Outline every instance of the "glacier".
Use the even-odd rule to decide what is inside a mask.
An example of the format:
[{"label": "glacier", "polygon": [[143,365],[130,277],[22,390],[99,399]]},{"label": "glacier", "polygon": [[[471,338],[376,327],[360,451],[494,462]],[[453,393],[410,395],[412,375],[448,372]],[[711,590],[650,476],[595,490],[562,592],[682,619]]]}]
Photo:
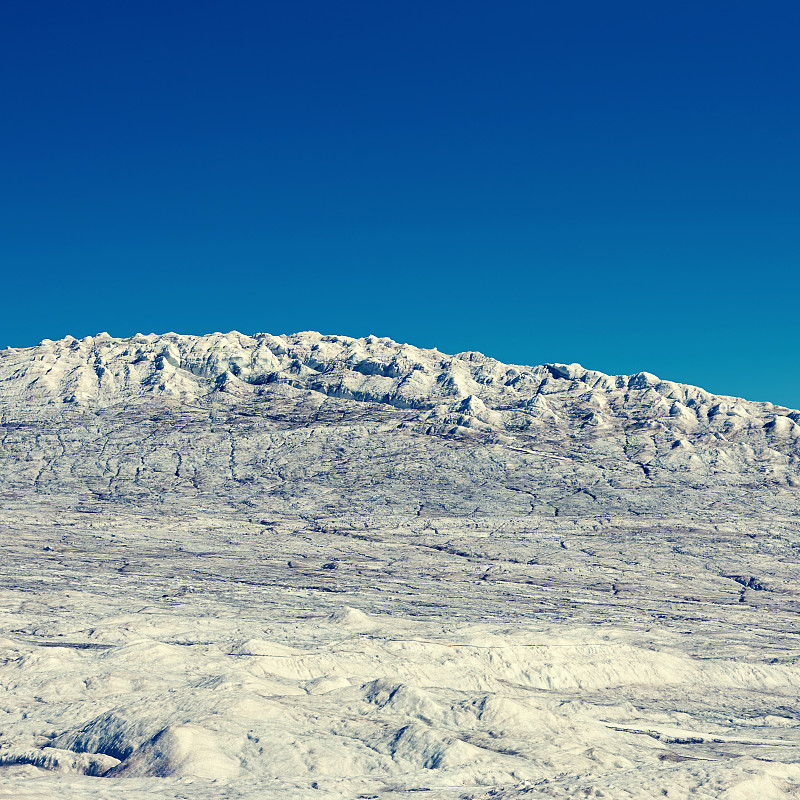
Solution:
[{"label": "glacier", "polygon": [[783,798],[800,792],[800,656],[797,621],[800,608],[800,411],[721,395],[644,373],[611,376],[574,364],[508,365],[474,351],[450,355],[373,336],[358,338],[307,332],[283,336],[231,334],[71,338],[0,351],[0,519],[4,554],[0,564],[0,798],[391,798],[427,796],[441,798]]}]

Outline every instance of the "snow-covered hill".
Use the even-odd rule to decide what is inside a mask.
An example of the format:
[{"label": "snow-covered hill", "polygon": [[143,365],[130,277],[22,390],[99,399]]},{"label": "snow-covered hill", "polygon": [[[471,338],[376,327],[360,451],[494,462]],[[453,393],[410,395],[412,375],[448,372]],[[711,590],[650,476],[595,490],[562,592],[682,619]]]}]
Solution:
[{"label": "snow-covered hill", "polygon": [[[34,348],[3,350],[0,359],[0,407],[4,422],[66,419],[82,412],[121,412],[160,400],[166,408],[247,408],[252,414],[276,401],[313,408],[323,413],[336,407],[352,409],[355,415],[391,413],[393,419],[423,434],[452,437],[481,435],[506,446],[540,446],[571,458],[600,450],[637,465],[649,479],[661,471],[711,473],[768,475],[776,484],[795,484],[800,473],[800,411],[710,394],[696,387],[663,380],[645,372],[629,376],[610,376],[575,365],[551,364],[529,367],[504,364],[475,352],[448,355],[374,337],[358,339],[307,332],[285,337],[260,334],[250,337],[234,332],[199,337],[170,334],[114,339],[104,334],[83,339],[46,340]],[[333,399],[357,401],[360,405],[334,404]]]}]

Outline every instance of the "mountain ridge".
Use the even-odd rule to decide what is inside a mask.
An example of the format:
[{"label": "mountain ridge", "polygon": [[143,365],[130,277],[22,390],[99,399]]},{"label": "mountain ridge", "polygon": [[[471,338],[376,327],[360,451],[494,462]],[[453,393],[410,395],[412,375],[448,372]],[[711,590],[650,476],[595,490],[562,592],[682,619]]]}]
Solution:
[{"label": "mountain ridge", "polygon": [[[48,370],[35,376],[32,382],[48,376],[59,359],[65,358],[72,369],[80,368],[81,356],[96,374],[97,388],[84,384],[73,397],[63,392],[65,402],[99,400],[108,360],[133,364],[149,361],[155,369],[140,378],[150,392],[177,396],[187,388],[169,380],[177,369],[196,377],[226,382],[233,378],[245,384],[256,385],[281,381],[300,384],[302,378],[314,377],[333,371],[336,367],[369,377],[396,378],[413,371],[430,372],[437,364],[442,370],[462,361],[483,386],[494,381],[497,373],[505,371],[504,387],[518,389],[517,384],[537,379],[540,385],[549,379],[580,381],[591,389],[654,389],[666,398],[699,405],[714,405],[712,401],[743,403],[790,418],[794,422],[800,421],[800,411],[765,401],[753,401],[731,395],[716,394],[694,385],[661,379],[649,372],[613,375],[571,364],[556,362],[532,365],[506,363],[474,350],[450,354],[374,336],[359,338],[308,331],[277,335],[258,333],[251,336],[233,331],[226,334],[217,332],[200,336],[169,333],[116,338],[104,333],[77,339],[69,335],[60,340],[43,339],[36,346],[0,350],[0,368],[17,362],[16,375],[3,368],[3,380],[26,375],[29,370],[19,371],[23,363],[47,362]],[[453,379],[435,396],[464,398],[468,395],[459,380]],[[315,391],[323,391],[331,385],[315,384]],[[71,386],[62,382],[61,389]]]},{"label": "mountain ridge", "polygon": [[449,437],[481,437],[505,446],[536,450],[545,442],[571,454],[583,444],[625,438],[624,448],[644,451],[633,460],[644,469],[665,469],[669,471],[762,472],[766,461],[781,481],[800,486],[800,412],[770,403],[712,394],[698,387],[662,380],[648,372],[612,376],[574,364],[510,365],[471,350],[452,355],[372,336],[361,339],[310,332],[277,336],[265,333],[248,336],[236,332],[198,336],[141,334],[122,340],[105,334],[81,339],[44,340],[33,348],[10,349],[0,352],[0,413],[4,423],[37,418],[55,420],[64,414],[95,412],[157,401],[180,406],[259,407],[282,393],[300,393],[307,404],[321,408],[332,400],[387,407],[405,416],[394,423],[425,434]]}]

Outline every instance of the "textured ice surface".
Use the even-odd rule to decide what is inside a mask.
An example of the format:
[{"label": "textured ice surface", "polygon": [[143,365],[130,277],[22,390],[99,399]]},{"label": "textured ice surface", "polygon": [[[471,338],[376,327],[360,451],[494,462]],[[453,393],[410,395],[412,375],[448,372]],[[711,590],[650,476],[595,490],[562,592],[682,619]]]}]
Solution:
[{"label": "textured ice surface", "polygon": [[800,414],[792,409],[719,396],[650,375],[609,376],[574,365],[511,366],[472,352],[450,356],[375,337],[231,335],[89,337],[0,352],[0,535],[0,798],[420,798],[570,797],[779,799],[800,793],[800,628],[800,523]]}]

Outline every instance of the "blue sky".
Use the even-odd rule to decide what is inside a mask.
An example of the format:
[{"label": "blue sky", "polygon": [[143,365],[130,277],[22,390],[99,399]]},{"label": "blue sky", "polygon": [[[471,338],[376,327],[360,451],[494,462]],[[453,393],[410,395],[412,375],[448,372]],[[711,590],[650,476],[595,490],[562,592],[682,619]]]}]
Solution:
[{"label": "blue sky", "polygon": [[9,1],[0,32],[2,95],[0,214],[3,306],[0,346],[30,346],[45,337],[109,333],[315,330],[359,336],[371,333],[451,352],[473,348],[512,363],[576,362],[611,373],[645,370],[712,390],[799,407],[798,282],[800,222],[800,4],[793,2],[482,2],[216,2]]}]

